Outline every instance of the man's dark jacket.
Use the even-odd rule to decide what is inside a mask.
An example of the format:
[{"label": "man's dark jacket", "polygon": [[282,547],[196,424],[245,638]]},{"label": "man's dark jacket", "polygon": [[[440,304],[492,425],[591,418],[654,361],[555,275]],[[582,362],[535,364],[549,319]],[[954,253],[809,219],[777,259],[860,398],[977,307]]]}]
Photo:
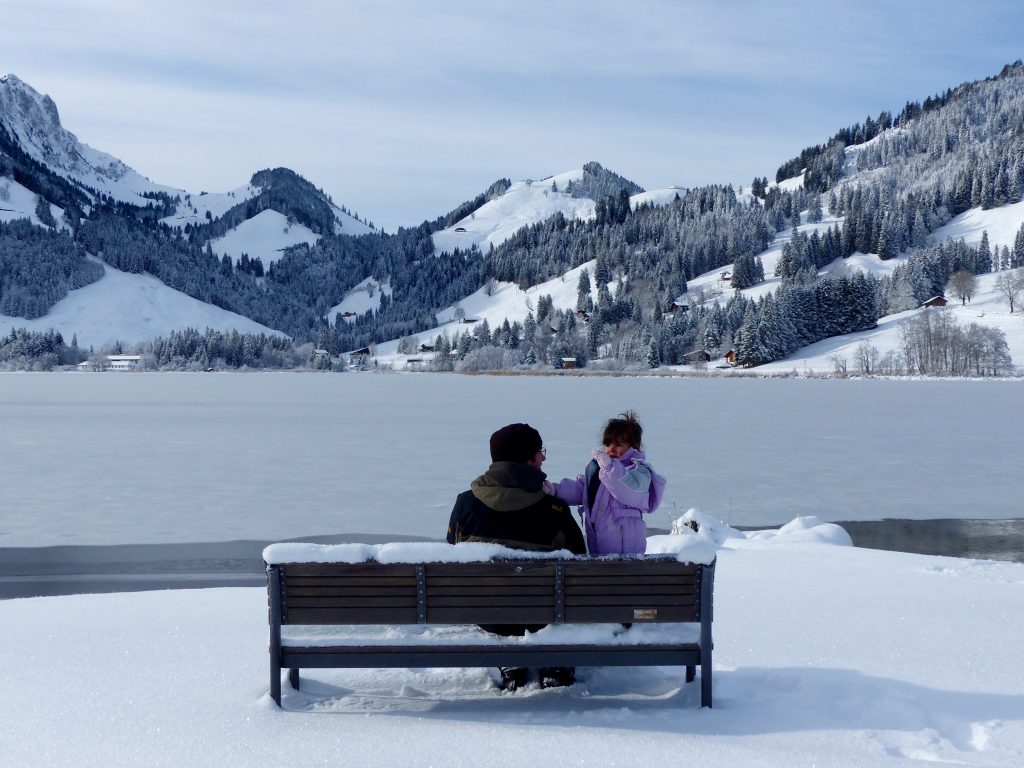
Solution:
[{"label": "man's dark jacket", "polygon": [[[544,551],[567,549],[576,554],[586,554],[584,538],[568,507],[556,498],[544,493],[542,485],[546,475],[540,470],[525,464],[504,461],[492,463],[487,472],[471,482],[471,489],[457,496],[448,527],[447,541],[452,544],[471,541],[494,543],[517,549]],[[527,631],[537,631],[546,625],[482,624],[481,628],[500,635],[522,635]]]},{"label": "man's dark jacket", "polygon": [[541,551],[568,550],[576,554],[585,554],[586,548],[583,536],[568,507],[556,498],[544,493],[542,485],[546,475],[540,470],[525,464],[504,461],[492,463],[487,472],[471,482],[471,490],[459,494],[452,511],[447,533],[447,541],[451,543],[475,541],[501,544],[510,548]]}]

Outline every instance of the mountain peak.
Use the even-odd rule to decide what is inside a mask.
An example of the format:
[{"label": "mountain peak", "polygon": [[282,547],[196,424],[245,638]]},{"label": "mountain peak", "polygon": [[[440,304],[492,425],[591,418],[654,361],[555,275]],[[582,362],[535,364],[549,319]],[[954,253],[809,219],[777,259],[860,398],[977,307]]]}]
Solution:
[{"label": "mountain peak", "polygon": [[117,158],[81,143],[74,134],[62,127],[57,106],[50,96],[41,94],[14,74],[8,74],[0,78],[0,125],[22,152],[54,173],[94,193],[102,193],[123,201],[143,206],[147,201],[142,195],[158,192],[177,194],[179,190],[152,183]]}]

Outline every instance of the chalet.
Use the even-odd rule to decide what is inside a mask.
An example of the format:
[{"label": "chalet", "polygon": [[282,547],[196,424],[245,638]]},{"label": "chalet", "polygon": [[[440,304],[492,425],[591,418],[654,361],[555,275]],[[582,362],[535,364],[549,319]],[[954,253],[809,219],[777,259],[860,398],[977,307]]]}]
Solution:
[{"label": "chalet", "polygon": [[720,276],[720,279],[724,281],[731,281],[732,277],[731,273],[728,271],[723,271]]},{"label": "chalet", "polygon": [[691,365],[710,362],[711,356],[706,350],[695,350],[684,354],[684,363]]},{"label": "chalet", "polygon": [[141,355],[122,355],[107,355],[103,370],[106,371],[127,371],[136,369],[141,361]]},{"label": "chalet", "polygon": [[435,346],[431,345],[421,344],[419,348],[420,353],[435,352]]},{"label": "chalet", "polygon": [[351,311],[345,311],[341,313],[342,318],[355,317],[356,313]]},{"label": "chalet", "polygon": [[586,311],[582,309],[577,309],[576,312],[577,317],[581,319],[585,324],[590,323],[591,319],[591,315]]},{"label": "chalet", "polygon": [[456,227],[453,232],[460,233],[464,233],[467,231],[465,227]]},{"label": "chalet", "polygon": [[947,305],[947,299],[940,294],[929,299],[922,304],[920,308],[931,307],[942,307]]},{"label": "chalet", "polygon": [[734,349],[730,349],[725,355],[725,359],[728,364],[733,366],[737,365],[737,357]]},{"label": "chalet", "polygon": [[666,309],[664,315],[673,315],[678,312],[685,312],[689,310],[689,305],[683,304],[678,303],[673,301]]},{"label": "chalet", "polygon": [[350,353],[350,357],[367,357],[371,356],[371,352],[368,347],[365,347],[355,350]]},{"label": "chalet", "polygon": [[577,357],[562,357],[558,362],[558,367],[565,370],[577,368]]},{"label": "chalet", "polygon": [[466,324],[471,324],[479,322],[479,318],[466,317],[461,319],[461,323]]}]

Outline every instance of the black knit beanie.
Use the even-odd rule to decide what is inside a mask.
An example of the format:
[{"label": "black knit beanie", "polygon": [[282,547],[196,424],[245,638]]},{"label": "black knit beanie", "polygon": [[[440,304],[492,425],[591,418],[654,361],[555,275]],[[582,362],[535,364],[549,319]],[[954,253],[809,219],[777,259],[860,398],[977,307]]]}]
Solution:
[{"label": "black knit beanie", "polygon": [[490,449],[492,462],[506,461],[520,463],[525,463],[531,460],[543,445],[541,437],[538,431],[526,423],[514,423],[506,426],[493,433],[490,438]]}]

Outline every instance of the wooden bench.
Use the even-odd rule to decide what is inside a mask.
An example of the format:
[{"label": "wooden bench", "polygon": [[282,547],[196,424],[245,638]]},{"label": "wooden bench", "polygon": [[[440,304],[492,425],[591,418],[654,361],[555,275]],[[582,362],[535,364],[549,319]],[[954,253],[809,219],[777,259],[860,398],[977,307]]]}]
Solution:
[{"label": "wooden bench", "polygon": [[[521,558],[471,562],[385,563],[280,563],[267,565],[270,630],[270,694],[281,705],[281,671],[288,668],[291,686],[298,691],[302,668],[527,667],[677,665],[685,667],[685,682],[694,681],[696,666],[701,668],[701,707],[712,707],[712,599],[715,566],[680,562],[672,556],[651,555],[595,558]],[[544,643],[534,634],[528,638],[495,636],[472,628],[484,641],[455,644],[400,644],[368,643],[316,645],[282,642],[282,625],[468,625],[497,623],[568,625],[606,623],[616,625],[620,638],[611,643]],[[619,624],[699,623],[699,635],[694,642],[695,627],[663,627],[658,642],[630,642]]]}]

